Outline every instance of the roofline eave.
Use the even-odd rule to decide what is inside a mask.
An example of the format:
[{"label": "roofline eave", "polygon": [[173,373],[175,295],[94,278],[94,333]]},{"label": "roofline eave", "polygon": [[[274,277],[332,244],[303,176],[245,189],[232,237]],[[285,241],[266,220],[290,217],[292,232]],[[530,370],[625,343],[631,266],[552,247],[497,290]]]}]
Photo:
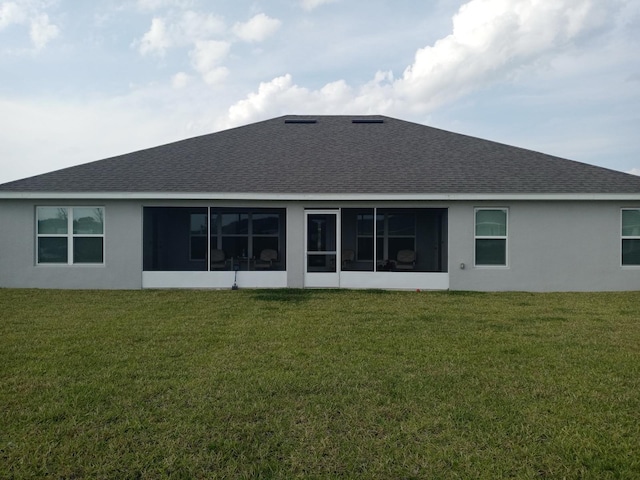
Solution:
[{"label": "roofline eave", "polygon": [[10,192],[0,192],[0,199],[67,200],[208,200],[239,200],[246,201],[250,200],[269,201],[592,201],[596,200],[601,201],[607,200],[614,201],[640,201],[640,192],[636,193],[414,193],[392,194],[360,193],[265,193],[257,192],[253,193],[243,192]]}]

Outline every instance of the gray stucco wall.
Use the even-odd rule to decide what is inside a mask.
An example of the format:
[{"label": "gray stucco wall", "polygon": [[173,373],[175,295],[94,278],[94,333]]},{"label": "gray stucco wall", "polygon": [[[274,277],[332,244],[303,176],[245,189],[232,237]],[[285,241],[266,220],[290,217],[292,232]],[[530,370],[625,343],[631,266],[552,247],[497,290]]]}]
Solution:
[{"label": "gray stucco wall", "polygon": [[290,288],[302,288],[304,285],[304,267],[305,263],[304,228],[305,228],[304,209],[302,205],[298,204],[290,204],[287,208],[287,283]]},{"label": "gray stucco wall", "polygon": [[[2,229],[0,233],[0,287],[33,288],[92,289],[139,289],[142,285],[142,225],[141,208],[139,204],[122,201],[102,201],[62,202],[10,200],[3,200],[0,204],[0,224]],[[68,265],[36,265],[35,254],[35,206],[105,206],[105,264],[100,266]]]},{"label": "gray stucco wall", "polygon": [[[411,202],[398,204],[361,202],[349,204],[349,207],[415,207],[448,208],[448,267],[450,289],[455,290],[497,291],[504,290],[543,291],[591,291],[640,290],[640,267],[621,267],[620,209],[624,207],[640,207],[640,201],[636,204],[612,202],[454,202],[450,204]],[[18,200],[1,200],[0,205],[0,287],[98,289],[137,289],[142,287],[142,205],[184,206],[208,205],[212,202],[87,201],[77,202]],[[35,205],[81,206],[105,206],[105,266],[73,266],[35,265]],[[474,207],[508,207],[508,267],[474,267]],[[274,202],[273,206],[287,207],[287,282],[289,287],[298,288],[304,285],[304,208],[335,208],[346,205],[336,202],[317,203],[309,202]],[[217,205],[264,206],[263,202],[216,202]]]},{"label": "gray stucco wall", "polygon": [[[640,290],[640,267],[621,267],[620,211],[622,207],[639,207],[640,203],[632,205],[615,202],[541,202],[467,203],[455,203],[449,209],[450,286],[452,290],[499,291],[507,290],[538,291],[607,291]],[[474,207],[507,207],[509,211],[508,228],[508,267],[474,267]],[[465,269],[460,268],[461,263],[465,263]]]}]

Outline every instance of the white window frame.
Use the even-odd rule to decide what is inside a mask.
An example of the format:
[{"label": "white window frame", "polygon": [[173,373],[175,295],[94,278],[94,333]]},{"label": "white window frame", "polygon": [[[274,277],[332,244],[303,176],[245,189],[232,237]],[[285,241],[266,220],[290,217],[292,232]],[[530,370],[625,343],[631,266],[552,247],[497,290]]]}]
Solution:
[{"label": "white window frame", "polygon": [[[36,235],[35,252],[36,265],[41,266],[62,266],[66,265],[83,266],[101,266],[105,265],[105,253],[106,222],[105,207],[100,205],[85,206],[83,205],[70,206],[58,205],[40,205],[36,207],[35,222],[35,231]],[[102,225],[103,229],[101,234],[73,233],[74,209],[102,209]],[[39,210],[46,208],[50,208],[65,209],[67,213],[67,233],[63,234],[56,234],[40,233],[38,224],[39,218]],[[102,238],[102,262],[74,262],[74,238]],[[67,262],[40,262],[39,253],[39,238],[67,238]]]},{"label": "white window frame", "polygon": [[[508,238],[509,230],[509,209],[506,207],[474,207],[473,226],[474,240],[473,247],[474,267],[479,268],[502,269],[509,268],[509,242]],[[483,240],[481,239],[500,240],[505,240],[505,263],[500,265],[482,264],[478,264],[476,256],[477,248],[477,240]],[[503,211],[505,214],[505,235],[477,235],[477,213],[480,211],[497,211]]]},{"label": "white window frame", "polygon": [[640,232],[638,232],[638,235],[623,235],[623,211],[636,211],[640,212],[640,207],[626,207],[621,209],[620,214],[620,233],[621,237],[620,244],[620,266],[623,268],[640,268],[640,264],[623,264],[623,246],[624,240],[640,240]]}]

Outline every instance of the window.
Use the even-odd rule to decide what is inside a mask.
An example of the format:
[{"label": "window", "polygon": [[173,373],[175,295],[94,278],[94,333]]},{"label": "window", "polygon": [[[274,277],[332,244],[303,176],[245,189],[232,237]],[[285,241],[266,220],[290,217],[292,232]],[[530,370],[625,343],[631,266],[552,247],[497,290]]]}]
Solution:
[{"label": "window", "polygon": [[37,207],[37,264],[104,264],[104,207]]},{"label": "window", "polygon": [[507,266],[507,209],[490,209],[480,208],[475,210],[475,266]]},{"label": "window", "polygon": [[622,265],[636,266],[640,266],[640,209],[623,209],[621,217],[622,221],[621,236],[622,234]]}]

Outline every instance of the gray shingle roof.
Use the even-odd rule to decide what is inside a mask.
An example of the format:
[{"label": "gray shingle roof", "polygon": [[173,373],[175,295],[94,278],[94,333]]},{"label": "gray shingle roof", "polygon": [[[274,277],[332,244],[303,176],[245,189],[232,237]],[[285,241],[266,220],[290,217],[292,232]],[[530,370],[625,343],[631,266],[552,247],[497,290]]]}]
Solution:
[{"label": "gray shingle roof", "polygon": [[[561,194],[640,193],[640,177],[489,141],[383,116],[285,116],[110,158],[0,185],[0,192],[126,192],[221,193],[446,194]],[[313,119],[316,123],[301,123]],[[354,119],[364,120],[355,124]]]}]

